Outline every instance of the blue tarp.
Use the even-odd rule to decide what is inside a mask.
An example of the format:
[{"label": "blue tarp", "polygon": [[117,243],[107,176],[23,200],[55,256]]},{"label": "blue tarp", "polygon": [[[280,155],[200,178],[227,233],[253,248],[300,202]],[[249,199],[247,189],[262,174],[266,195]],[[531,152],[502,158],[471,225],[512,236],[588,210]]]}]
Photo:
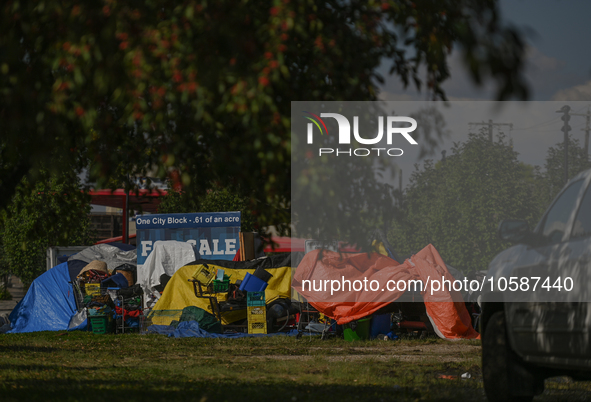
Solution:
[{"label": "blue tarp", "polygon": [[193,337],[202,338],[240,338],[251,337],[284,336],[294,336],[298,334],[298,330],[293,330],[289,332],[285,333],[261,334],[254,334],[238,333],[224,334],[210,333],[204,330],[200,329],[199,324],[195,321],[184,321],[179,323],[177,327],[162,325],[152,325],[147,328],[149,334],[159,334],[177,338]]},{"label": "blue tarp", "polygon": [[77,311],[72,285],[68,282],[71,280],[67,261],[49,270],[34,280],[25,296],[13,310],[9,317],[12,327],[11,333],[17,333],[41,331],[52,331],[67,330],[72,317]]},{"label": "blue tarp", "polygon": [[119,273],[116,274],[106,279],[101,282],[101,286],[102,288],[107,287],[113,287],[123,289],[129,288],[129,284],[126,278],[123,274]]}]

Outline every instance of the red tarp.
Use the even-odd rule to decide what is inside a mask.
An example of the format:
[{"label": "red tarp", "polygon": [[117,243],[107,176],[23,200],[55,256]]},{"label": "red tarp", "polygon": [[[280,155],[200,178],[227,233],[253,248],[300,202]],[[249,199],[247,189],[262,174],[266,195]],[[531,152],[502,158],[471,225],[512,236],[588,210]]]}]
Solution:
[{"label": "red tarp", "polygon": [[[275,248],[272,248],[271,244],[266,244],[264,251],[265,253],[274,252],[304,252],[306,239],[301,238],[281,237],[272,237],[271,240],[274,244]],[[360,250],[352,246],[346,246],[343,242],[339,246],[339,251],[346,253],[359,252]]]},{"label": "red tarp", "polygon": [[[396,289],[392,291],[385,289],[387,281],[397,281],[421,280],[426,285],[422,293],[428,315],[443,337],[450,339],[463,338],[479,340],[480,336],[472,327],[471,318],[459,293],[448,289],[431,292],[429,281],[443,277],[451,282],[455,280],[446,267],[444,262],[434,246],[430,245],[401,264],[381,254],[373,253],[369,255],[365,253],[345,255],[329,251],[316,250],[307,254],[297,268],[291,285],[311,303],[319,311],[336,320],[341,325],[367,316],[399,298],[405,292]],[[306,284],[306,290],[302,289],[302,280],[316,280],[316,284],[328,280],[341,280],[342,277],[352,282],[356,280],[378,281],[381,287],[375,291],[370,290],[335,292],[331,295],[331,287],[318,291],[313,290]]]}]

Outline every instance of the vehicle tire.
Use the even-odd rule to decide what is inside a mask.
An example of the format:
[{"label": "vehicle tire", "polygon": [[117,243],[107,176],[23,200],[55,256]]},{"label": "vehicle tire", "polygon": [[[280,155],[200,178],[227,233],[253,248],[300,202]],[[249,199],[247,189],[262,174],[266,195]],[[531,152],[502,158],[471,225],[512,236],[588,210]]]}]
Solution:
[{"label": "vehicle tire", "polygon": [[490,402],[500,402],[505,401],[520,402],[531,401],[534,395],[516,396],[512,385],[520,382],[513,371],[514,366],[518,364],[518,356],[511,350],[507,336],[504,312],[500,311],[493,314],[490,318],[484,331],[482,343],[482,367],[484,387],[487,398]]}]

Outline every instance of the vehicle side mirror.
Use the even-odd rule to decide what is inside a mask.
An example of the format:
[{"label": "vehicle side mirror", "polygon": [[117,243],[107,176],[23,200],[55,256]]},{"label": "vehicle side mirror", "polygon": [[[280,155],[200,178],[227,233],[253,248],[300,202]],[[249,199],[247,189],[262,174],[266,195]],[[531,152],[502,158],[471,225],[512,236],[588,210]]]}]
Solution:
[{"label": "vehicle side mirror", "polygon": [[501,240],[507,241],[513,243],[522,243],[527,242],[528,239],[531,238],[532,232],[530,231],[528,223],[524,220],[504,219],[499,225],[498,231],[498,235]]}]

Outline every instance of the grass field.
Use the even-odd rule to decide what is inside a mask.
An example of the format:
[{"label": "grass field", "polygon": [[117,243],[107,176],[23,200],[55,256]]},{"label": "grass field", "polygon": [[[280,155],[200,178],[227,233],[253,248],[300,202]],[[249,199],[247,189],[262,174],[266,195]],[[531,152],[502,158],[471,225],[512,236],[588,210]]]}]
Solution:
[{"label": "grass field", "polygon": [[[161,401],[184,400],[207,401],[401,401],[429,400],[440,401],[485,401],[480,365],[480,341],[450,342],[432,338],[420,340],[349,342],[337,339],[323,341],[318,338],[304,337],[298,340],[292,337],[229,339],[177,339],[156,335],[94,335],[88,332],[0,335],[0,401],[44,400],[67,401]],[[564,379],[547,381],[547,391],[535,400],[585,400],[591,397],[589,383],[574,383]],[[470,372],[471,379],[460,379],[461,373]]]}]

